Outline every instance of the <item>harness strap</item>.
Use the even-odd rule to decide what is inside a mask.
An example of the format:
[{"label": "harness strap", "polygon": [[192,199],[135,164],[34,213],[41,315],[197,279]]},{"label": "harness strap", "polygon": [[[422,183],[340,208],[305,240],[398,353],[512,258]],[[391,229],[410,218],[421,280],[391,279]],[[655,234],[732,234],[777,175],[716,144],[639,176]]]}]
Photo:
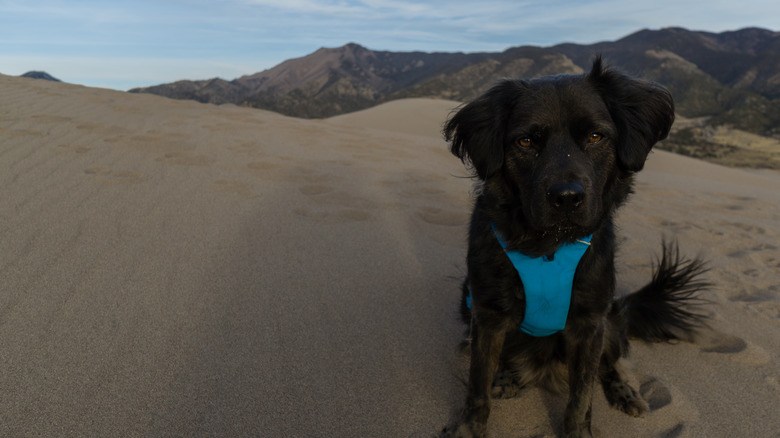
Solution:
[{"label": "harness strap", "polygon": [[[592,235],[587,236],[572,243],[563,243],[552,256],[531,257],[514,250],[507,250],[507,244],[493,226],[495,236],[518,273],[523,284],[525,295],[525,312],[523,321],[519,328],[524,332],[530,335],[539,337],[551,335],[564,329],[570,305],[574,276],[579,262],[589,247]],[[466,303],[471,308],[471,290]]]}]

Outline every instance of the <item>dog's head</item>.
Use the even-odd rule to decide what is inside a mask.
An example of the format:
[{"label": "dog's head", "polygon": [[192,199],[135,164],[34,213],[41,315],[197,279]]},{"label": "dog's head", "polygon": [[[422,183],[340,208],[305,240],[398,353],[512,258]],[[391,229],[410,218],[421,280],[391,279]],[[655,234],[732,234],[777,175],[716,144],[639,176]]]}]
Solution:
[{"label": "dog's head", "polygon": [[[603,216],[621,201],[620,196],[609,193],[618,179],[629,179],[632,173],[641,170],[653,145],[666,137],[674,119],[674,105],[670,93],[660,85],[632,78],[604,67],[598,57],[588,74],[545,77],[531,80],[503,80],[483,95],[459,109],[445,125],[444,133],[451,146],[452,153],[471,166],[477,177],[489,185],[491,181],[507,188],[521,208],[525,221],[538,232],[571,228],[592,232]],[[624,187],[623,199],[631,187]]]}]

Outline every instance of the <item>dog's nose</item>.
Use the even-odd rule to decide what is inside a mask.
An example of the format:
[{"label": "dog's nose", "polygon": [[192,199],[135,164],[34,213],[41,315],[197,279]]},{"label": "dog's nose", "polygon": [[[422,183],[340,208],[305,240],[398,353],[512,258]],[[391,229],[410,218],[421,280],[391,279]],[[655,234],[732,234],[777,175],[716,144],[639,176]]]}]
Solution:
[{"label": "dog's nose", "polygon": [[565,213],[571,212],[578,208],[583,202],[585,199],[585,191],[582,185],[573,181],[572,183],[560,183],[552,185],[547,194],[547,198],[554,208]]}]

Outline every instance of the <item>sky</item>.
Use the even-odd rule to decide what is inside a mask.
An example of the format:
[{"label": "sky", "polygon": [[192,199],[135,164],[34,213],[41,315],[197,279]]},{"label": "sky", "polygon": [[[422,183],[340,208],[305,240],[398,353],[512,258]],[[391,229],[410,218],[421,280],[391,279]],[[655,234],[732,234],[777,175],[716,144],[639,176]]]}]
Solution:
[{"label": "sky", "polygon": [[780,32],[780,0],[657,0],[636,2],[623,0],[560,0],[538,1],[510,0],[431,0],[427,1],[389,0],[0,0],[0,74],[19,75],[31,70],[42,70],[66,82],[121,90],[187,79],[234,78],[268,69],[288,59],[302,57],[322,47],[339,47],[352,41],[373,50],[443,52],[497,52],[520,45],[549,46],[565,42],[587,44],[602,41],[613,41],[639,30],[672,27],[718,32],[756,26]]}]

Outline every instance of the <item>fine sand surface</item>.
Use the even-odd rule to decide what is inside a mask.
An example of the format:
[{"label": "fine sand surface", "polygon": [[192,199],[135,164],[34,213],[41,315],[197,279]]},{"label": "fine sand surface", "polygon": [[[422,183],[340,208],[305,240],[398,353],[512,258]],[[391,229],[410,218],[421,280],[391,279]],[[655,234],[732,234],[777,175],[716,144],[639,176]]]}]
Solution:
[{"label": "fine sand surface", "polygon": [[[431,100],[396,101],[370,110],[322,121],[300,120],[246,108],[209,105],[0,75],[0,437],[159,437],[163,436],[356,437],[432,437],[463,403],[467,361],[455,351],[464,331],[456,317],[472,183],[439,135],[440,125],[457,103]],[[620,214],[619,292],[624,293],[645,283],[662,237],[677,238],[683,251],[710,259],[712,328],[695,343],[634,345],[628,364],[652,410],[641,418],[631,418],[610,409],[600,391],[594,400],[593,429],[601,437],[776,437],[780,429],[780,175],[731,169],[657,151],[638,178],[637,193]],[[496,401],[489,425],[492,437],[549,437],[557,435],[566,397],[531,388],[515,399]]]}]

